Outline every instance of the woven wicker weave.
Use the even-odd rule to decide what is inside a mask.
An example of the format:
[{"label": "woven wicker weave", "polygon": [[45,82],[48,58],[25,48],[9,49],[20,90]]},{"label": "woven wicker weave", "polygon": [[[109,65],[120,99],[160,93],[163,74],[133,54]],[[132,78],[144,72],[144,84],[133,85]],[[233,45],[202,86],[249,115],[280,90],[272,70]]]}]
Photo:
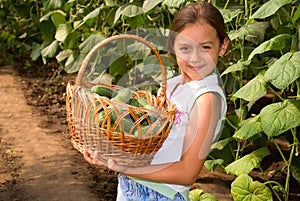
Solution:
[{"label": "woven wicker weave", "polygon": [[[117,161],[120,165],[136,167],[146,165],[150,163],[154,155],[161,146],[166,138],[170,130],[173,123],[176,110],[176,107],[167,100],[166,95],[166,74],[164,65],[160,56],[156,49],[149,42],[138,36],[125,34],[111,37],[104,40],[95,46],[89,53],[84,60],[77,76],[76,82],[69,82],[67,87],[66,108],[67,118],[73,146],[82,153],[86,149],[92,152],[97,151],[98,157],[101,161],[105,162],[111,158]],[[95,52],[100,48],[109,43],[119,39],[129,39],[138,41],[143,43],[150,48],[158,60],[161,68],[162,79],[161,88],[161,92],[156,96],[145,90],[132,91],[132,97],[137,99],[143,97],[152,105],[155,110],[150,110],[146,108],[136,107],[123,102],[115,101],[91,92],[85,87],[81,86],[82,78],[89,62]],[[135,121],[129,131],[125,131],[124,126],[123,119],[129,117]],[[142,123],[147,122],[150,128],[144,135],[134,135],[134,132],[141,133]],[[99,111],[104,111],[105,115],[100,123],[99,116]],[[114,90],[123,88],[119,86],[106,86]],[[111,115],[112,113],[116,114],[116,118],[112,122]],[[100,82],[98,85],[105,85]]]}]

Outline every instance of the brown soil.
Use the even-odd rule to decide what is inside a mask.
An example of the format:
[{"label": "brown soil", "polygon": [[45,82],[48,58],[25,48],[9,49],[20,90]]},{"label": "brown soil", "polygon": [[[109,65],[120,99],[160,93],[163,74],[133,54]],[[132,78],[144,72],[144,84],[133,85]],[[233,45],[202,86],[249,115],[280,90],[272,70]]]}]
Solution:
[{"label": "brown soil", "polygon": [[[117,184],[117,173],[111,172],[104,168],[91,166],[85,161],[80,153],[72,147],[69,135],[65,114],[65,98],[64,96],[66,84],[69,80],[74,80],[75,75],[61,75],[57,74],[56,67],[52,68],[48,66],[48,71],[42,76],[33,72],[21,75],[22,71],[17,71],[15,66],[4,66],[0,68],[0,141],[0,201],[83,201],[92,201],[96,200],[105,201],[115,200]],[[219,172],[210,172],[204,168],[193,188],[200,188],[207,192],[212,194],[222,201],[231,201],[230,186],[235,177]]]}]

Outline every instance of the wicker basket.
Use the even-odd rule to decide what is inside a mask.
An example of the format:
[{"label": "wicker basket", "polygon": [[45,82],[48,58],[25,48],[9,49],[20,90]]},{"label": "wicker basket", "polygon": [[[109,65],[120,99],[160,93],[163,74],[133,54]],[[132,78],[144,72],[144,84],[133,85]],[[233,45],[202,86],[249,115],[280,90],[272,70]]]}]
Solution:
[{"label": "wicker basket", "polygon": [[[89,53],[84,60],[76,78],[76,82],[69,82],[67,88],[66,105],[66,109],[68,124],[71,135],[71,141],[74,147],[82,153],[85,149],[92,152],[96,151],[98,159],[104,162],[111,158],[117,161],[120,165],[132,167],[143,166],[151,163],[154,155],[161,146],[166,138],[170,130],[173,123],[176,109],[175,105],[169,102],[166,97],[166,74],[164,65],[160,56],[156,49],[148,41],[138,36],[125,34],[111,37],[104,40],[96,45]],[[143,43],[150,48],[158,60],[161,68],[162,81],[160,93],[156,96],[145,90],[132,91],[132,98],[138,99],[144,97],[155,110],[133,106],[129,104],[113,100],[103,96],[90,92],[90,90],[81,86],[82,78],[89,62],[95,52],[100,48],[109,43],[119,39],[131,39]],[[130,117],[134,122],[129,130],[125,130],[125,126],[124,119]],[[148,130],[142,134],[142,128],[146,121],[148,125]],[[106,86],[113,90],[121,90],[121,86]],[[100,111],[105,114],[101,121],[99,115]],[[112,122],[111,114],[115,114],[115,118]],[[138,132],[138,136],[133,134]],[[105,85],[101,83],[96,85]]]}]

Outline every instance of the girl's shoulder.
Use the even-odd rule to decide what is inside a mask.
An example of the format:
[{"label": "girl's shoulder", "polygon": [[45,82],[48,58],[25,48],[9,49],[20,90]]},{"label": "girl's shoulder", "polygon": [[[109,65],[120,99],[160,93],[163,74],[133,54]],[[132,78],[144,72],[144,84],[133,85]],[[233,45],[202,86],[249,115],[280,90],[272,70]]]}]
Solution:
[{"label": "girl's shoulder", "polygon": [[167,85],[173,87],[171,86],[175,86],[179,83],[181,83],[182,77],[182,75],[178,75],[176,76],[171,78],[167,80]]}]

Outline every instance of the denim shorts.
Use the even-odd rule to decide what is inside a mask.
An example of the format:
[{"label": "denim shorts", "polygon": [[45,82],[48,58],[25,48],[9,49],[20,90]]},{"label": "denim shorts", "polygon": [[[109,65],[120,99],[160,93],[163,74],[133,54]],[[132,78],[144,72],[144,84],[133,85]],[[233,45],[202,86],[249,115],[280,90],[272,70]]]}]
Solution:
[{"label": "denim shorts", "polygon": [[[171,201],[171,199],[152,189],[148,187],[138,183],[135,181],[130,179],[124,175],[120,174],[118,177],[119,182],[118,184],[118,188],[117,201]],[[179,193],[177,193],[174,198],[173,201],[185,201],[184,197]]]}]

